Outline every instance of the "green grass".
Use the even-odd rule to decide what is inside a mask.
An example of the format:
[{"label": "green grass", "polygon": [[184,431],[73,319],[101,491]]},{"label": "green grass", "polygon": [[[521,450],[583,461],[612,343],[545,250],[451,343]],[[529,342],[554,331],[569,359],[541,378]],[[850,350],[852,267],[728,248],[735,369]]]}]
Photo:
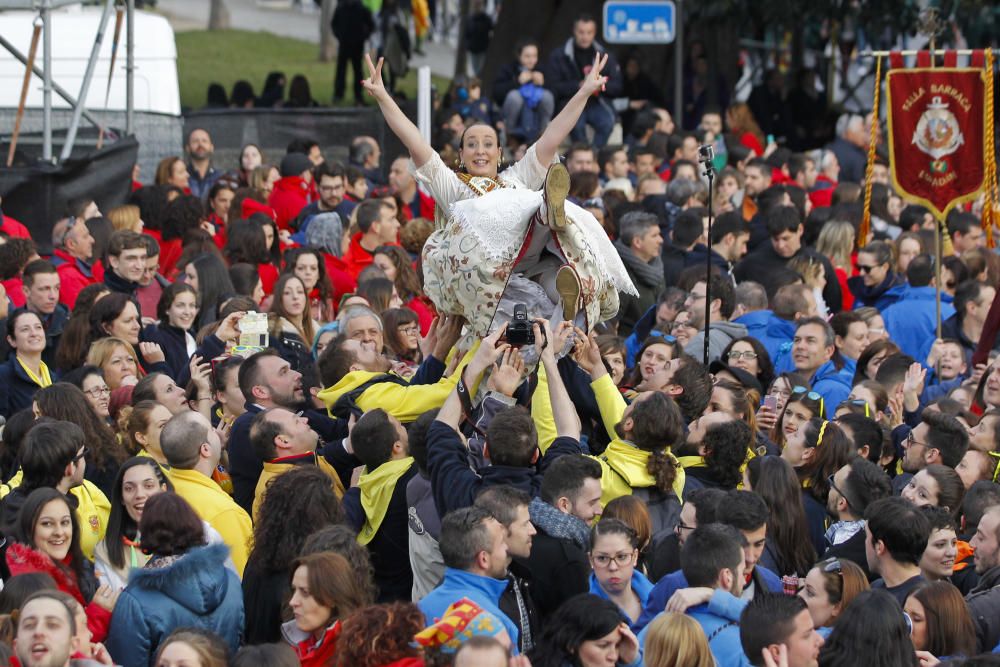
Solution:
[{"label": "green grass", "polygon": [[[236,80],[245,79],[253,85],[256,94],[260,95],[266,75],[272,71],[282,71],[289,81],[297,74],[304,74],[309,81],[313,98],[322,105],[331,105],[336,62],[324,63],[318,61],[318,45],[301,40],[273,35],[269,33],[235,30],[214,32],[202,31],[177,32],[176,36],[178,74],[182,107],[196,109],[205,105],[208,84],[216,82],[222,84],[228,94]],[[398,89],[412,99],[416,96],[416,70],[412,70],[399,82]],[[449,84],[445,78],[432,77],[438,90],[445,90]],[[348,102],[353,101],[352,86],[348,80],[346,95]],[[352,76],[350,66],[347,71],[348,78]]]}]

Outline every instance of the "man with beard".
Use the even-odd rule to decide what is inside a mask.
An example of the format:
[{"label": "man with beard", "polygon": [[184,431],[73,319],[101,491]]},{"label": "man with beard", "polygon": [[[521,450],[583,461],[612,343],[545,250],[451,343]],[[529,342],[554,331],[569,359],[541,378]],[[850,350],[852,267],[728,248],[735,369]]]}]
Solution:
[{"label": "man with beard", "polygon": [[211,159],[214,152],[214,146],[208,132],[200,128],[195,128],[189,133],[186,148],[189,158],[187,166],[189,177],[189,187],[191,193],[204,201],[212,187],[222,174],[211,165]]},{"label": "man with beard", "polygon": [[[684,352],[698,359],[703,359],[705,328],[709,324],[709,363],[720,358],[726,347],[734,340],[747,336],[747,329],[745,325],[728,321],[734,310],[735,303],[732,283],[714,270],[707,278],[703,274],[690,290],[685,306],[691,317],[690,324],[699,330],[685,348]],[[712,304],[706,304],[709,286],[711,290]]]},{"label": "man with beard", "polygon": [[[713,588],[712,601],[688,608],[685,613],[698,622],[709,641],[709,645],[718,667],[738,667],[746,663],[740,641],[739,625],[715,612],[724,605],[728,608],[738,605],[745,581],[744,538],[735,527],[714,523],[697,527],[688,537],[681,552],[682,570],[689,586]],[[640,645],[645,644],[645,629],[639,635]]]},{"label": "man with beard", "polygon": [[[229,470],[233,483],[235,500],[247,513],[251,513],[258,481],[263,467],[263,460],[255,454],[250,437],[251,424],[258,413],[280,407],[295,413],[303,408],[304,400],[301,373],[291,368],[289,362],[280,357],[276,351],[268,349],[250,356],[240,367],[238,378],[239,386],[246,402],[246,412],[234,421],[230,434],[228,447],[229,457]],[[329,441],[346,436],[346,426],[338,424],[318,411],[308,410],[304,415],[323,440]]]}]

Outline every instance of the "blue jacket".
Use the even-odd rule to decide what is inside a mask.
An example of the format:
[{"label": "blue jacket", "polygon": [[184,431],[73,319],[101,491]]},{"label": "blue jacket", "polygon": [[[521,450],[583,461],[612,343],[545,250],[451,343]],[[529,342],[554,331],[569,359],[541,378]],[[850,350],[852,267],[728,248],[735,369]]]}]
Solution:
[{"label": "blue jacket", "polygon": [[827,419],[834,419],[837,407],[840,403],[848,398],[852,387],[853,369],[849,370],[849,365],[837,370],[832,360],[825,363],[817,369],[811,380],[812,389],[823,397]]},{"label": "blue jacket", "polygon": [[740,627],[738,621],[734,621],[715,613],[709,608],[709,604],[702,604],[688,609],[686,614],[698,622],[709,641],[710,650],[715,658],[717,667],[749,667],[750,664],[743,651],[740,636]]},{"label": "blue jacket", "polygon": [[499,609],[498,602],[508,584],[507,579],[495,579],[452,568],[446,566],[444,578],[439,586],[417,603],[423,613],[428,626],[443,617],[448,607],[463,597],[470,599],[485,610],[495,615],[503,623],[511,638],[515,652],[519,641],[519,627]]},{"label": "blue jacket", "polygon": [[[739,618],[749,602],[720,589],[716,589],[708,603],[690,608],[686,613],[699,622],[707,637],[722,628],[710,643],[710,648],[719,665],[735,665],[746,666],[750,664],[744,657],[739,636]],[[637,636],[640,646],[645,646],[648,626]],[[735,629],[735,645],[733,641]]]},{"label": "blue jacket", "polygon": [[861,276],[855,276],[848,278],[847,282],[849,290],[855,296],[854,309],[869,306],[876,307],[879,311],[883,311],[901,298],[907,286],[905,277],[895,273],[890,272],[880,285],[872,287],[865,285]]},{"label": "blue jacket", "polygon": [[[3,389],[0,393],[0,415],[8,419],[16,412],[23,409],[32,407],[34,395],[41,387],[28,377],[24,369],[13,354],[8,360],[0,364],[0,385]],[[57,381],[57,374],[54,368],[49,367],[53,382]]]},{"label": "blue jacket", "polygon": [[[637,570],[634,570],[631,579],[631,587],[639,599],[643,608],[645,608],[649,595],[653,588],[653,585],[646,576]],[[589,580],[589,592],[603,599],[610,600],[609,596],[601,587],[594,573],[591,573]],[[622,610],[623,615],[627,616],[624,610]]]},{"label": "blue jacket", "polygon": [[[930,350],[927,341],[933,341],[936,334],[936,289],[932,287],[916,287],[906,286],[899,301],[883,310],[882,314],[889,337],[899,346],[902,352],[922,361],[927,358],[918,356],[926,349]],[[942,292],[941,315],[942,319],[947,319],[956,312],[951,304],[953,297]]]},{"label": "blue jacket", "polygon": [[[182,374],[185,369],[190,373],[188,366],[191,356],[188,352],[185,330],[160,322],[162,323],[149,325],[142,330],[142,341],[160,344],[164,352],[166,364],[169,368],[171,378],[177,380]],[[210,361],[210,357],[204,361]]]},{"label": "blue jacket", "polygon": [[749,312],[731,321],[742,324],[747,328],[748,335],[755,338],[763,343],[766,334],[768,323],[773,316],[773,311],[769,310],[758,310]]},{"label": "blue jacket", "polygon": [[790,353],[796,327],[795,322],[782,319],[771,313],[768,319],[765,332],[758,338],[767,350],[773,364],[776,374],[794,369]]},{"label": "blue jacket", "polygon": [[210,631],[220,636],[234,653],[239,648],[244,625],[243,594],[239,577],[224,565],[230,550],[222,543],[193,549],[174,561],[162,567],[148,567],[132,570],[128,585],[119,598],[113,613],[106,644],[116,663],[133,667],[152,666],[158,647],[168,635],[178,628],[192,626]]},{"label": "blue jacket", "polygon": [[[649,595],[647,602],[639,619],[634,625],[634,631],[640,631],[657,615],[665,609],[666,605],[673,593],[680,589],[687,588],[688,584],[682,570],[678,570],[660,579],[655,585]],[[758,589],[776,593],[783,593],[783,588],[781,578],[770,570],[762,566],[759,562],[755,565],[752,575],[752,579]]]}]

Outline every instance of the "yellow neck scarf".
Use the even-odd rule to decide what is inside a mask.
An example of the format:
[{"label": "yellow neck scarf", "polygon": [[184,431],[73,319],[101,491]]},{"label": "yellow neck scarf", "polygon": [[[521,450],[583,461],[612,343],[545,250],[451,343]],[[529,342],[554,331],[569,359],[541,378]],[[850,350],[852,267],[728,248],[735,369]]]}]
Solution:
[{"label": "yellow neck scarf", "polygon": [[40,388],[45,388],[51,385],[52,383],[51,375],[47,366],[43,361],[39,361],[39,375],[36,375],[24,362],[18,355],[17,360],[28,376],[32,381],[39,385]]},{"label": "yellow neck scarf", "polygon": [[357,538],[359,544],[366,545],[374,538],[386,514],[391,497],[398,481],[410,468],[414,464],[414,460],[411,456],[402,459],[389,461],[381,465],[374,471],[361,475],[358,483],[361,493],[361,502],[366,518],[365,522]]}]

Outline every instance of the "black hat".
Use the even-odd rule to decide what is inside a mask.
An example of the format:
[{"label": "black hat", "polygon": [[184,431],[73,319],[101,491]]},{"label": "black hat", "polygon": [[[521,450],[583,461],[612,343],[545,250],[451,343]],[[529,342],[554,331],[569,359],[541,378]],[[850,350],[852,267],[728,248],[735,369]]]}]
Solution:
[{"label": "black hat", "polygon": [[280,173],[281,177],[299,176],[306,171],[312,169],[313,164],[305,154],[292,152],[286,155],[282,160],[280,166]]},{"label": "black hat", "polygon": [[710,363],[709,369],[710,373],[716,373],[720,371],[726,371],[735,377],[739,383],[746,389],[753,389],[760,393],[764,392],[762,386],[759,380],[752,374],[742,369],[726,364],[720,360],[716,360]]}]

